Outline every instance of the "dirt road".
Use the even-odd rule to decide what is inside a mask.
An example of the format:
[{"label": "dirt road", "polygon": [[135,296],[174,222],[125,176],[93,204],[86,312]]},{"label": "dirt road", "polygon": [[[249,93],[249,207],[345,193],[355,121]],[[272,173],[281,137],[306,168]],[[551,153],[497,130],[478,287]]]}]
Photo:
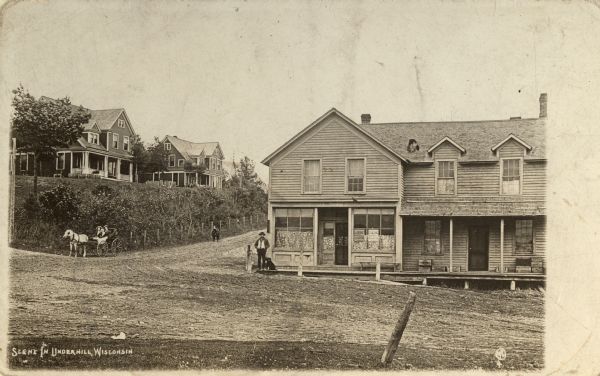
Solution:
[{"label": "dirt road", "polygon": [[[408,326],[395,365],[402,369],[408,364],[417,368],[472,367],[495,368],[494,351],[500,347],[506,348],[508,356],[503,366],[509,368],[539,368],[543,363],[543,294],[529,291],[468,291],[416,286],[391,285],[345,280],[268,276],[244,273],[245,248],[257,235],[253,232],[217,242],[143,251],[110,258],[89,257],[85,259],[15,250],[11,251],[10,335],[16,340],[25,341],[29,338],[107,339],[122,331],[133,341],[154,340],[237,341],[223,343],[270,342],[309,343],[375,347],[374,354],[382,350],[410,291],[417,292],[417,304]],[[366,353],[357,350],[355,363],[360,363]],[[240,359],[238,366],[250,366],[247,360]],[[308,364],[315,367],[313,358]],[[324,359],[322,366],[330,365]]]}]

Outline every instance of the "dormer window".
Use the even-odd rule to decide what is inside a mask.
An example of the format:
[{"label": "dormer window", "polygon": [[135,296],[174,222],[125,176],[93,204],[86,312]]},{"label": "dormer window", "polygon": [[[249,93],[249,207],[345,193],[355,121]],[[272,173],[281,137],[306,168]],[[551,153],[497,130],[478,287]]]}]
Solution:
[{"label": "dormer window", "polygon": [[89,132],[91,133],[87,133],[87,139],[88,143],[94,144],[98,145],[99,143],[99,136],[97,133],[93,133]]},{"label": "dormer window", "polygon": [[165,150],[170,151],[171,149],[171,145],[170,143],[166,143],[164,144]]}]

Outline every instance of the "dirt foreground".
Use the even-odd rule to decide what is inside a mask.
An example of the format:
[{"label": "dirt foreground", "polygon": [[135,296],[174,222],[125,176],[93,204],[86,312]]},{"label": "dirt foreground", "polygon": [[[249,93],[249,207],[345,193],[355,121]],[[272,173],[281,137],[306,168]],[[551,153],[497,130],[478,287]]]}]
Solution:
[{"label": "dirt foreground", "polygon": [[[544,295],[536,291],[465,291],[422,286],[395,285],[361,281],[244,274],[245,248],[257,235],[253,232],[217,242],[142,251],[111,258],[89,257],[85,259],[15,250],[11,250],[9,348],[9,365],[14,368],[168,368],[335,369],[378,368],[378,361],[410,291],[417,293],[417,302],[391,369],[499,369],[494,353],[502,347],[508,356],[499,366],[503,369],[538,369],[543,367]],[[48,353],[41,357],[40,350],[44,345]],[[123,332],[125,339],[111,339]]]}]

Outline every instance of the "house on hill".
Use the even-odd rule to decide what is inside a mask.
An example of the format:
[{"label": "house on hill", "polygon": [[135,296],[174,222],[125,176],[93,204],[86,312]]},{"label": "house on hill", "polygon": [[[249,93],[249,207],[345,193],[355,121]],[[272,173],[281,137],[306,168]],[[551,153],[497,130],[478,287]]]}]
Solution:
[{"label": "house on hill", "polygon": [[[46,161],[40,161],[39,176],[55,176],[72,177],[76,176],[93,177],[132,182],[134,168],[132,160],[131,144],[136,134],[124,108],[99,110],[84,109],[90,112],[91,116],[88,122],[83,125],[84,129],[83,133],[76,143],[66,148],[58,148],[56,160]],[[33,175],[33,153],[17,153],[16,158],[16,173]],[[42,100],[54,100],[47,97],[41,97]]]},{"label": "house on hill", "polygon": [[372,123],[370,114],[362,114],[360,125],[334,108],[327,112],[264,159],[262,163],[269,167],[269,233],[273,246],[273,259],[276,265],[300,265],[326,268],[355,267],[373,263],[394,264],[396,270],[422,272],[525,272],[542,273],[545,267],[546,237],[546,211],[545,207],[546,163],[545,137],[547,94],[540,95],[540,114],[538,118],[479,121]]},{"label": "house on hill", "polygon": [[204,142],[200,143],[184,140],[175,136],[168,135],[163,139],[163,143],[167,157],[167,172],[153,173],[153,180],[162,180],[173,181],[178,186],[188,186],[197,185],[215,188],[222,188],[225,177],[225,173],[223,166],[224,154],[218,142]]}]

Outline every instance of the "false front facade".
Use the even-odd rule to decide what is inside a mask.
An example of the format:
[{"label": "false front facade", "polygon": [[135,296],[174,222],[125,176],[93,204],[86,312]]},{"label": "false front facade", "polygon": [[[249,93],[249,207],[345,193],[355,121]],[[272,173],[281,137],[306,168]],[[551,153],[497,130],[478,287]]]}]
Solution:
[{"label": "false front facade", "polygon": [[330,110],[262,161],[270,167],[269,208],[269,234],[272,240],[274,262],[279,265],[306,265],[330,267],[352,267],[370,263],[388,263],[403,271],[450,271],[543,272],[545,264],[545,156],[544,139],[546,116],[546,95],[541,95],[539,118],[467,122],[403,123],[371,124],[369,115],[363,115],[361,124],[356,123],[335,109]]}]

